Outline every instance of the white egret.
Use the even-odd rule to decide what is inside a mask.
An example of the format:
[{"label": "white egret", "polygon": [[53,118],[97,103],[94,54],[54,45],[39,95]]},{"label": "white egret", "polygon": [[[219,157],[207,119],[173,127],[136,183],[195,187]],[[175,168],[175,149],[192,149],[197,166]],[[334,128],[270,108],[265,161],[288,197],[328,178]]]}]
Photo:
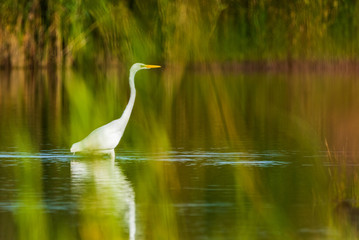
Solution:
[{"label": "white egret", "polygon": [[107,124],[98,128],[93,131],[85,138],[81,141],[73,144],[70,151],[73,153],[82,152],[92,154],[109,154],[114,156],[114,148],[118,145],[123,134],[130,117],[134,104],[136,95],[136,91],[134,81],[135,74],[140,70],[144,69],[159,68],[162,66],[154,65],[148,65],[140,63],[134,63],[130,69],[129,83],[131,91],[130,98],[128,103],[122,115],[119,119],[114,120]]}]

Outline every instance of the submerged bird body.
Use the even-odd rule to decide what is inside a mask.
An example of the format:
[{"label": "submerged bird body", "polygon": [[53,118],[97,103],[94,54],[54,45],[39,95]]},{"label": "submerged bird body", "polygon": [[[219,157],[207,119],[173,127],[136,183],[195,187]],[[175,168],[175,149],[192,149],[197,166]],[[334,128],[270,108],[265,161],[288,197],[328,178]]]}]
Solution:
[{"label": "submerged bird body", "polygon": [[140,63],[136,63],[131,67],[130,72],[129,82],[131,90],[131,95],[128,103],[121,117],[121,118],[114,120],[107,124],[98,128],[93,131],[85,138],[81,141],[73,144],[70,151],[74,153],[76,152],[97,153],[105,153],[114,154],[114,149],[119,143],[121,139],[130,117],[134,104],[136,95],[136,91],[134,83],[134,77],[137,71],[144,69],[157,68],[161,66],[153,65],[147,65]]}]

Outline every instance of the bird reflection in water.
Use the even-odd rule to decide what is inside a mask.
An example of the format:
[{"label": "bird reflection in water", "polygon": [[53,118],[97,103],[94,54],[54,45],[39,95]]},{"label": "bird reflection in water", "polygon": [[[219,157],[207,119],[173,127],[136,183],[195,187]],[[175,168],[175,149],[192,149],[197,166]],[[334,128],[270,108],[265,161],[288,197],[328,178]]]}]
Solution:
[{"label": "bird reflection in water", "polygon": [[[112,156],[110,160],[99,157],[90,159],[85,157],[71,160],[71,182],[73,191],[79,205],[81,219],[86,219],[81,223],[85,229],[83,232],[96,232],[93,228],[97,226],[98,230],[97,232],[101,232],[103,239],[117,237],[121,236],[121,239],[128,235],[129,240],[134,240],[136,233],[136,217],[135,194],[130,182],[126,178],[119,166],[115,166],[115,160]],[[105,234],[114,234],[109,236]],[[106,228],[107,232],[103,233]],[[81,225],[80,227],[80,235],[81,233]]]}]

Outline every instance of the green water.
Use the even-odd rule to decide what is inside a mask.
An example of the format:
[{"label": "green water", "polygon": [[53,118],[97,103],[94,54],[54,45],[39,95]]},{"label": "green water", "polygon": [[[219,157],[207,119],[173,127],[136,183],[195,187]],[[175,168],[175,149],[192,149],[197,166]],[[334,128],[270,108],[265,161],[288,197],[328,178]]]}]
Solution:
[{"label": "green water", "polygon": [[359,84],[355,75],[346,73],[273,73],[224,71],[214,68],[188,70],[168,67],[158,71],[141,71],[136,76],[137,98],[130,121],[116,152],[116,159],[88,158],[70,154],[69,149],[72,143],[80,140],[94,129],[120,116],[129,98],[127,70],[120,69],[79,72],[65,70],[52,73],[44,71],[33,73],[20,70],[0,74],[0,239],[260,239],[348,239],[357,236],[353,224],[337,217],[333,210],[340,201],[349,199],[356,207],[358,168],[357,160],[359,105]]}]

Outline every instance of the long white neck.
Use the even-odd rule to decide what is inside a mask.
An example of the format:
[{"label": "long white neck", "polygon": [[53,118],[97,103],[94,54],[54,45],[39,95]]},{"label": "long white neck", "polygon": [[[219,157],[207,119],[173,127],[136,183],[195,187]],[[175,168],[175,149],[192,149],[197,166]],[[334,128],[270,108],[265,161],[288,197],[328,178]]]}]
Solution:
[{"label": "long white neck", "polygon": [[130,98],[128,103],[123,113],[121,118],[123,117],[128,121],[132,111],[134,104],[136,95],[136,91],[134,81],[134,77],[136,73],[137,72],[130,72],[129,83],[131,92],[130,94]]}]

